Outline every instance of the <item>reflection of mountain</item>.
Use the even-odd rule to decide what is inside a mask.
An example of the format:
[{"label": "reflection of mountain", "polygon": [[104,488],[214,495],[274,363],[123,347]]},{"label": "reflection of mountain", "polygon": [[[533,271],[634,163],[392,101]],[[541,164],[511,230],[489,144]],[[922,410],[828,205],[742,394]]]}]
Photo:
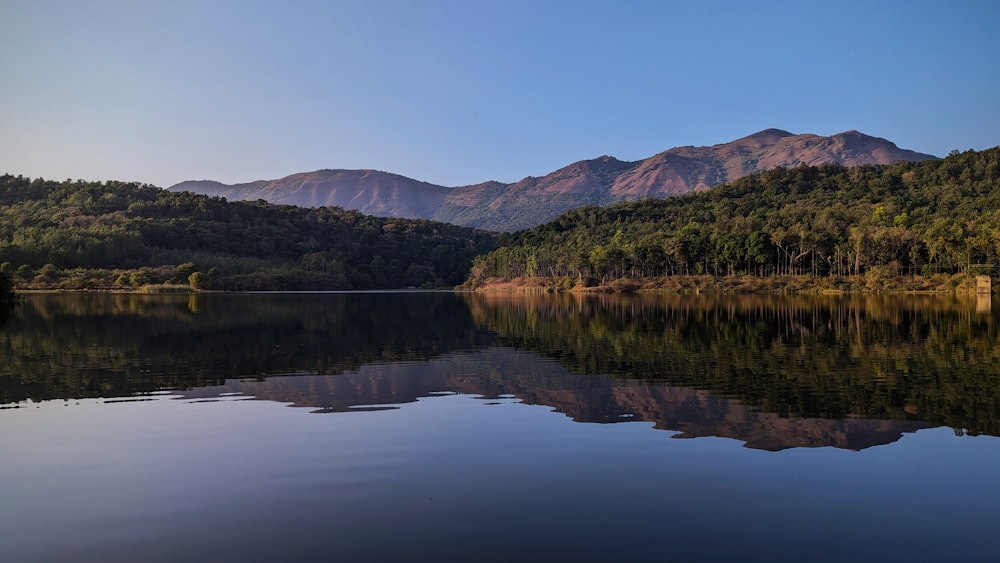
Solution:
[{"label": "reflection of mountain", "polygon": [[743,295],[524,296],[476,294],[466,297],[476,322],[498,335],[500,345],[532,350],[552,358],[574,373],[638,378],[707,391],[786,417],[842,419],[853,418],[924,421],[974,434],[1000,435],[1000,379],[995,366],[1000,365],[1000,338],[993,315],[976,313],[975,302],[940,296],[815,296],[783,297]]},{"label": "reflection of mountain", "polygon": [[0,402],[70,398],[123,396],[163,389],[176,389],[219,384],[226,378],[295,373],[333,374],[368,363],[427,359],[457,349],[469,349],[492,341],[491,335],[473,326],[466,306],[451,294],[384,293],[380,294],[270,295],[236,295],[158,296],[90,294],[29,296],[0,333]]},{"label": "reflection of mountain", "polygon": [[[940,297],[864,297],[479,295],[442,293],[393,293],[385,294],[136,296],[122,295],[31,295],[0,330],[0,403],[62,398],[131,396],[156,390],[214,387],[234,378],[266,378],[270,398],[335,411],[370,403],[398,404],[441,390],[488,395],[510,393],[527,402],[550,405],[581,421],[609,422],[627,413],[688,436],[727,435],[763,448],[826,443],[856,449],[923,424],[946,425],[964,432],[1000,435],[1000,376],[1000,336],[991,312],[977,313],[975,303]],[[530,362],[512,353],[472,353],[497,347],[532,351]],[[277,378],[289,374],[337,375],[343,377]]]},{"label": "reflection of mountain", "polygon": [[269,378],[263,381],[229,380],[223,386],[202,388],[182,393],[187,398],[208,399],[227,392],[314,409],[318,412],[341,412],[387,408],[441,392],[452,392],[482,396],[486,398],[511,395],[526,403],[550,406],[577,422],[610,423],[629,421],[653,422],[655,428],[680,432],[676,437],[687,438],[717,436],[744,441],[747,447],[775,451],[795,447],[834,447],[856,450],[897,441],[902,434],[931,426],[920,422],[852,419],[786,418],[748,408],[737,401],[686,388],[655,385],[636,380],[577,376],[534,354],[499,348],[454,354],[427,362],[371,365],[335,376],[298,376]]}]

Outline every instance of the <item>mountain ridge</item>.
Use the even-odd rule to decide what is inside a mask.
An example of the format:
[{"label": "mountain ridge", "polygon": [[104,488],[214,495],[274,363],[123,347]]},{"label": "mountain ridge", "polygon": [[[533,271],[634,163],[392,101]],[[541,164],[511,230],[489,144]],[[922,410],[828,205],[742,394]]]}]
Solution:
[{"label": "mountain ridge", "polygon": [[520,230],[542,224],[573,208],[653,197],[665,197],[706,190],[760,170],[801,165],[840,164],[847,166],[890,163],[898,160],[921,161],[939,157],[900,148],[889,140],[850,130],[827,137],[809,133],[799,134],[771,128],[725,143],[708,146],[678,146],[637,161],[623,161],[607,155],[575,162],[542,176],[529,176],[509,184],[493,181],[450,188],[379,170],[324,169],[293,174],[274,180],[263,180],[229,185],[209,180],[181,182],[167,188],[171,191],[187,191],[238,200],[262,200],[305,207],[336,206],[378,216],[435,220],[479,228],[502,231]]}]

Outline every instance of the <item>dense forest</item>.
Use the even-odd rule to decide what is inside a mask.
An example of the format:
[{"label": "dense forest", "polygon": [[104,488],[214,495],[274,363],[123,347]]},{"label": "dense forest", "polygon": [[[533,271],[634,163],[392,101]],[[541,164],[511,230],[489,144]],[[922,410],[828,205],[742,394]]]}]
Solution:
[{"label": "dense forest", "polygon": [[333,290],[455,286],[465,278],[472,258],[493,248],[495,234],[430,221],[377,218],[333,207],[301,208],[257,202],[236,202],[184,192],[174,193],[150,186],[120,182],[50,181],[5,175],[0,180],[0,269],[18,288],[73,289],[153,288],[165,284],[202,289],[241,290]]},{"label": "dense forest", "polygon": [[660,280],[692,276],[760,279],[791,275],[823,280],[861,280],[873,288],[892,278],[924,278],[995,272],[1000,248],[1000,147],[983,151],[954,152],[943,160],[848,168],[837,165],[766,170],[699,194],[580,208],[534,229],[500,235],[430,221],[377,218],[333,207],[302,208],[170,192],[138,183],[34,180],[18,176],[0,175],[0,291],[5,287],[50,289],[183,288],[237,290],[367,289],[466,285],[473,288],[504,280],[531,278],[553,280],[566,287],[606,285],[622,280]]},{"label": "dense forest", "polygon": [[665,199],[652,199],[600,207],[590,206],[571,211],[540,227],[501,236],[494,251],[475,260],[467,286],[478,287],[493,281],[523,278],[563,279],[567,286],[602,284],[621,278],[641,279],[685,275],[738,276],[800,276],[883,279],[895,276],[920,276],[993,272],[1000,249],[1000,147],[982,151],[953,152],[943,160],[848,168],[838,165],[809,166],[763,171],[701,193]]}]

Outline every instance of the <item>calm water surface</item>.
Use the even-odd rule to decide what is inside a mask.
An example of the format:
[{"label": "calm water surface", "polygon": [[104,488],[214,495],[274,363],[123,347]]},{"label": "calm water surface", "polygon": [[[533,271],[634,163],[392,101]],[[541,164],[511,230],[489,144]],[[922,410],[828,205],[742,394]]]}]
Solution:
[{"label": "calm water surface", "polygon": [[989,303],[944,297],[578,296],[497,296],[418,292],[414,294],[218,295],[183,296],[35,295],[4,317],[0,332],[0,540],[4,561],[974,561],[994,561],[1000,550],[1000,323]]}]

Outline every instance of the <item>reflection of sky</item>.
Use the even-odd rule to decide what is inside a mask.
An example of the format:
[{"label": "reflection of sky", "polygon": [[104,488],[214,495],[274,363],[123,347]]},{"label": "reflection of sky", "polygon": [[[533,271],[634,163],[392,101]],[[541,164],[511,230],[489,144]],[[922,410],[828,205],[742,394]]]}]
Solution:
[{"label": "reflection of sky", "polygon": [[394,410],[318,416],[267,401],[226,400],[206,403],[160,397],[152,401],[105,404],[95,399],[0,411],[0,526],[6,560],[178,561],[275,560],[505,560],[695,558],[713,560],[770,557],[780,560],[974,560],[1000,548],[994,529],[1000,513],[1000,490],[994,475],[1000,464],[1000,438],[956,438],[949,429],[922,430],[888,446],[856,452],[827,448],[763,452],[726,439],[666,440],[646,423],[603,425],[575,423],[548,408],[507,400],[495,405],[463,394],[422,398]]}]

